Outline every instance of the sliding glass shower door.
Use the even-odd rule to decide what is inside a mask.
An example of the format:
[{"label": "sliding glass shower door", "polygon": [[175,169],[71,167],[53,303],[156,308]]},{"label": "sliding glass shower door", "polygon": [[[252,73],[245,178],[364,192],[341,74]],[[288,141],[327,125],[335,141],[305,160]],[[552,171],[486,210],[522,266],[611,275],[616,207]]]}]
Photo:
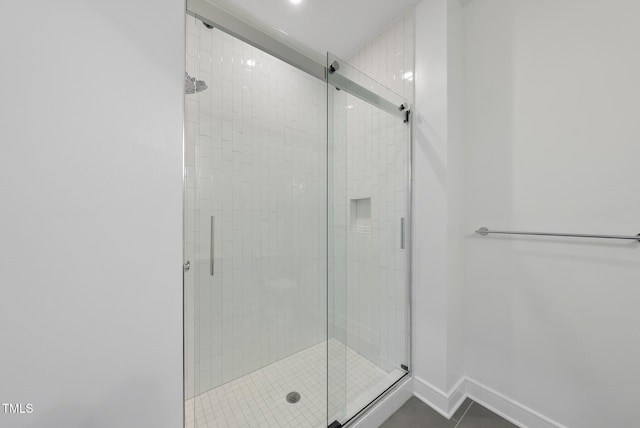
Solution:
[{"label": "sliding glass shower door", "polygon": [[319,80],[193,17],[188,17],[188,47],[187,72],[197,89],[186,95],[186,257],[191,263],[185,275],[188,297],[193,303],[186,311],[192,330],[187,346],[187,397],[195,411],[195,425],[200,427],[303,426],[326,426],[326,106],[326,83]]},{"label": "sliding glass shower door", "polygon": [[308,73],[192,16],[188,16],[185,86],[185,195],[184,207],[185,367],[185,414],[187,427],[336,427],[346,423],[409,371],[408,241],[409,167],[409,126],[403,100],[341,60],[329,54],[325,77]]},{"label": "sliding glass shower door", "polygon": [[329,230],[328,315],[328,421],[344,424],[409,372],[409,262],[410,130],[408,106],[403,99],[332,54],[328,54],[327,66],[328,128]]}]

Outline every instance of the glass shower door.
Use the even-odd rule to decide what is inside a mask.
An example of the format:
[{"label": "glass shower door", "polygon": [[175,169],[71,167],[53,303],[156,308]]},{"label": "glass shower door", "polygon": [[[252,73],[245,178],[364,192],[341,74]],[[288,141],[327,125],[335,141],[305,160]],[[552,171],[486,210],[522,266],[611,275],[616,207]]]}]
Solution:
[{"label": "glass shower door", "polygon": [[328,178],[329,242],[328,306],[328,420],[344,424],[409,372],[409,267],[410,125],[408,121],[408,106],[402,98],[333,55],[328,53]]},{"label": "glass shower door", "polygon": [[402,99],[339,59],[329,54],[327,80],[322,73],[309,74],[191,15],[187,19],[187,54],[185,82],[185,382],[187,427],[205,428],[238,426],[321,427],[343,425],[409,371],[408,277],[409,131]]},{"label": "glass shower door", "polygon": [[185,255],[191,266],[185,274],[187,337],[186,344],[186,381],[188,426],[202,428],[268,426],[291,427],[326,426],[326,83],[190,15],[187,19],[187,75],[193,85],[186,84],[185,157]]}]

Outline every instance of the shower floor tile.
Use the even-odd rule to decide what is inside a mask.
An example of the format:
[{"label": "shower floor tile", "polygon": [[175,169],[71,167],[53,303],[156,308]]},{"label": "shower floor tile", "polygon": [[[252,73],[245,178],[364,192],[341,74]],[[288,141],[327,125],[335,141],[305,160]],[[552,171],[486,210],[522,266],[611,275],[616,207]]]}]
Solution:
[{"label": "shower floor tile", "polygon": [[[221,386],[188,400],[185,407],[187,428],[204,428],[303,427],[315,428],[327,426],[327,343],[323,342]],[[405,373],[399,370],[388,373],[335,339],[330,339],[328,343],[331,362],[329,368],[330,408],[334,414],[329,423],[339,416],[343,421],[345,415],[352,416]],[[302,398],[295,404],[286,402],[287,393],[297,391]]]}]

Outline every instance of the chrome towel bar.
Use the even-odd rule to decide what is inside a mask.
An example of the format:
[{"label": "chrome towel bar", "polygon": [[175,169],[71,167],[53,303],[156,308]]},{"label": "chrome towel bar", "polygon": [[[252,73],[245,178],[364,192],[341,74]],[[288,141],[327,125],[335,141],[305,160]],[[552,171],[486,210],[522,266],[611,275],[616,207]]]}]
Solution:
[{"label": "chrome towel bar", "polygon": [[640,242],[640,234],[635,236],[615,235],[582,234],[558,233],[532,232],[510,231],[506,231],[490,230],[484,226],[475,231],[478,234],[485,236],[489,234],[505,234],[522,235],[545,236],[573,237],[578,238],[596,238],[611,239],[634,240]]},{"label": "chrome towel bar", "polygon": [[211,215],[210,226],[210,275],[214,277],[215,269],[215,261],[214,257],[215,247],[215,217]]}]

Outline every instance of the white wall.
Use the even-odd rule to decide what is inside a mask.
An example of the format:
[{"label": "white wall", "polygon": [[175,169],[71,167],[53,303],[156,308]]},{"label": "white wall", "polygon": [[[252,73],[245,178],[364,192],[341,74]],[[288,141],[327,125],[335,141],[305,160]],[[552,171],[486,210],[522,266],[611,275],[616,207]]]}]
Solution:
[{"label": "white wall", "polygon": [[459,28],[450,28],[448,20],[453,5],[445,0],[425,0],[416,7],[416,96],[414,116],[413,186],[413,315],[414,323],[413,346],[413,363],[418,393],[424,396],[429,391],[436,391],[436,397],[423,397],[435,402],[435,398],[445,396],[463,373],[462,361],[463,345],[462,329],[464,315],[461,311],[462,261],[461,199],[462,173],[461,131],[459,124],[460,95],[458,91],[460,62],[451,46],[451,39],[458,37]]},{"label": "white wall", "polygon": [[16,427],[178,427],[182,425],[182,126],[184,35],[184,2],[177,0],[165,0],[153,3],[123,1],[89,2],[69,0],[61,2],[0,2],[0,42],[3,65],[0,69],[0,193],[3,202],[0,211],[0,396],[3,403],[33,403],[33,414],[13,416],[0,413],[0,425]]},{"label": "white wall", "polygon": [[[481,226],[510,229],[635,235],[640,232],[640,173],[636,164],[640,156],[638,106],[640,95],[640,29],[637,24],[640,3],[622,0],[606,1],[589,0],[541,1],[482,0],[473,2],[465,8],[466,132],[466,229],[470,232]],[[466,369],[469,376],[569,427],[626,426],[634,416],[640,376],[640,317],[637,307],[640,300],[639,244],[627,242],[561,239],[468,239],[466,299],[468,326]]]},{"label": "white wall", "polygon": [[414,228],[414,359],[416,391],[446,414],[464,392],[484,398],[507,416],[530,426],[600,427],[625,425],[633,416],[639,376],[640,336],[637,329],[640,270],[637,244],[631,242],[474,236],[478,227],[568,232],[638,234],[640,179],[634,163],[640,153],[637,113],[640,33],[634,21],[640,11],[638,3],[618,0],[612,2],[588,1],[424,0],[416,10],[416,109],[414,167],[414,217],[424,220]]}]

